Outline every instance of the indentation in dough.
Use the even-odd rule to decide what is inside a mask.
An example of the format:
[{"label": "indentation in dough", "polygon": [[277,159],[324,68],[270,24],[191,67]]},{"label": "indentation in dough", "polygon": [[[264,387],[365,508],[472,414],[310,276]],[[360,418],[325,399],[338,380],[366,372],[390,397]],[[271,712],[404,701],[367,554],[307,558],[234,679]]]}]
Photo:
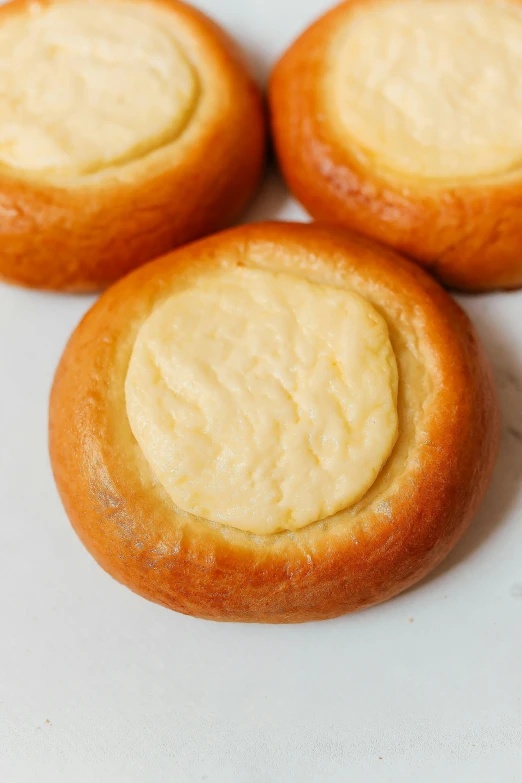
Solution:
[{"label": "indentation in dough", "polygon": [[131,428],[153,472],[179,508],[205,518],[259,534],[298,529],[330,515],[360,499],[376,479],[397,438],[397,368],[386,324],[372,306],[359,295],[285,274],[240,267],[203,277],[159,306],[141,328],[135,343],[126,380],[126,405]]},{"label": "indentation in dough", "polygon": [[181,48],[165,28],[164,18],[156,18],[153,8],[144,14],[130,2],[67,2],[48,6],[32,5],[31,11],[5,18],[0,27],[0,163],[27,171],[57,171],[64,174],[93,172],[140,156],[176,138],[188,122],[198,96],[197,76]]},{"label": "indentation in dough", "polygon": [[442,0],[393,0],[389,2],[365,3],[352,13],[332,56],[328,77],[334,122],[340,120],[342,132],[382,166],[397,172],[429,178],[461,178],[499,174],[518,168],[522,161],[522,10],[514,4]]}]

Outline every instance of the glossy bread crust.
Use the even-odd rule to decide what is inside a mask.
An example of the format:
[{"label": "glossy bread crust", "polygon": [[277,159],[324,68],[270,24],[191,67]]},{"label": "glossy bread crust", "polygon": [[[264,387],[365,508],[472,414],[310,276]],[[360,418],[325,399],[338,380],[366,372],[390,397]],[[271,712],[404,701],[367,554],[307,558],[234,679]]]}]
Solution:
[{"label": "glossy bread crust", "polygon": [[[112,166],[97,173],[64,180],[40,175],[27,175],[0,165],[0,280],[25,286],[62,291],[99,290],[141,264],[180,245],[230,224],[240,215],[255,191],[263,170],[265,147],[265,117],[260,93],[235,45],[218,26],[196,9],[178,0],[133,0],[138,3],[170,14],[202,83],[202,95],[212,91],[210,99],[205,98],[179,138],[153,152],[124,164]],[[34,0],[15,0],[0,9],[0,26],[8,14],[28,14]],[[38,0],[39,6],[70,0]],[[120,1],[107,0],[106,5]]]},{"label": "glossy bread crust", "polygon": [[387,2],[387,0],[350,0],[334,8],[313,24],[292,44],[276,66],[271,76],[269,92],[273,135],[279,162],[291,190],[316,220],[335,221],[386,244],[413,258],[428,269],[442,282],[455,288],[474,291],[520,287],[522,283],[522,170],[496,177],[474,179],[465,185],[461,182],[440,182],[402,177],[376,169],[361,151],[340,142],[339,130],[326,107],[323,79],[327,54],[351,11],[364,3]]},{"label": "glossy bread crust", "polygon": [[[468,318],[439,285],[414,264],[339,227],[268,222],[231,229],[178,250],[135,271],[106,292],[85,317],[70,339],[57,371],[50,402],[50,452],[56,482],[69,518],[85,546],[108,573],[144,597],[180,612],[214,620],[284,623],[330,618],[380,602],[412,585],[443,559],[467,527],[484,492],[492,470],[498,443],[498,410],[490,369]],[[399,370],[399,435],[395,448],[372,488],[356,505],[298,531],[258,536],[181,513],[153,476],[131,432],[125,408],[124,385],[130,355],[138,329],[156,306],[195,278],[232,265],[249,265],[288,272],[358,292],[367,298],[386,319]]]}]

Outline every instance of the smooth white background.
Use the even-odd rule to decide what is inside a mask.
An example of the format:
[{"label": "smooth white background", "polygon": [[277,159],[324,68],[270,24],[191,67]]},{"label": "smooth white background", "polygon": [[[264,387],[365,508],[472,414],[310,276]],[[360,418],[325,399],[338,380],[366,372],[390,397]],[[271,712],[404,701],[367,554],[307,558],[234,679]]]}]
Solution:
[{"label": "smooth white background", "polygon": [[[0,779],[6,783],[135,783],[163,781],[227,783],[344,781],[518,783],[522,778],[522,292],[459,298],[482,334],[494,363],[504,421],[500,458],[487,498],[468,534],[438,570],[414,589],[383,605],[336,621],[284,627],[215,624],[180,616],[144,601],[110,579],[87,555],[69,526],[54,487],[46,451],[47,399],[53,372],[66,339],[93,299],[34,293],[0,286]],[[320,0],[263,0],[198,0],[244,45],[260,78],[264,80],[273,61],[300,30],[328,5]],[[272,173],[247,219],[274,217],[307,219]]]}]

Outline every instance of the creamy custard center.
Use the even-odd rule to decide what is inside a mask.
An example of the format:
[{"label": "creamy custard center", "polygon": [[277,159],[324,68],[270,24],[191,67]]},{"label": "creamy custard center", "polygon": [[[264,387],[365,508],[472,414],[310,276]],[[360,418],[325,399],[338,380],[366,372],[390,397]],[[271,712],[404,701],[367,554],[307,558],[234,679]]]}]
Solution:
[{"label": "creamy custard center", "polygon": [[67,2],[44,7],[35,3],[29,11],[7,17],[0,27],[0,163],[27,171],[58,171],[62,173],[87,173],[140,156],[176,138],[187,122],[197,99],[198,85],[192,67],[176,42],[165,30],[164,20],[151,11],[146,16],[131,2]]},{"label": "creamy custard center", "polygon": [[127,411],[131,428],[153,473],[179,508],[204,518],[258,534],[297,529],[335,513],[359,500],[373,483],[394,446],[398,431],[397,402],[397,368],[385,321],[373,307],[359,295],[285,274],[240,267],[202,278],[158,307],[141,327],[134,345],[125,385]]},{"label": "creamy custard center", "polygon": [[365,3],[351,14],[347,27],[343,32],[328,77],[333,111],[344,133],[380,165],[397,172],[429,178],[461,178],[499,174],[519,167],[522,163],[522,11],[515,4],[461,0],[393,0],[389,2]]}]

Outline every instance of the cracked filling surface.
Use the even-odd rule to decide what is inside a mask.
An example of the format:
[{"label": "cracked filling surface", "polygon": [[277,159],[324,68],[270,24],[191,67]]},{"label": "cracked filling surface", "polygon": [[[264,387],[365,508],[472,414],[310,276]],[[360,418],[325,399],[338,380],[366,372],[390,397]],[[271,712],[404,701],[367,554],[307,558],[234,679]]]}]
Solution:
[{"label": "cracked filling surface", "polygon": [[522,9],[516,4],[475,0],[391,0],[354,6],[332,52],[326,76],[332,111],[340,134],[357,145],[376,165],[401,174],[432,179],[454,179],[505,174],[522,166]]},{"label": "cracked filling surface", "polygon": [[0,26],[0,163],[17,170],[75,175],[93,173],[112,165],[128,162],[172,141],[181,133],[193,113],[199,90],[196,74],[181,47],[167,31],[164,18],[153,9],[129,2],[64,2],[47,6],[34,2],[23,13],[7,16]]},{"label": "cracked filling surface", "polygon": [[234,267],[201,277],[160,304],[141,326],[134,345],[125,383],[126,406],[131,429],[152,471],[178,508],[209,520],[261,535],[298,529],[329,516],[359,500],[372,485],[391,452],[398,434],[397,395],[398,371],[385,320],[369,302],[355,293],[290,275],[256,268]]}]

